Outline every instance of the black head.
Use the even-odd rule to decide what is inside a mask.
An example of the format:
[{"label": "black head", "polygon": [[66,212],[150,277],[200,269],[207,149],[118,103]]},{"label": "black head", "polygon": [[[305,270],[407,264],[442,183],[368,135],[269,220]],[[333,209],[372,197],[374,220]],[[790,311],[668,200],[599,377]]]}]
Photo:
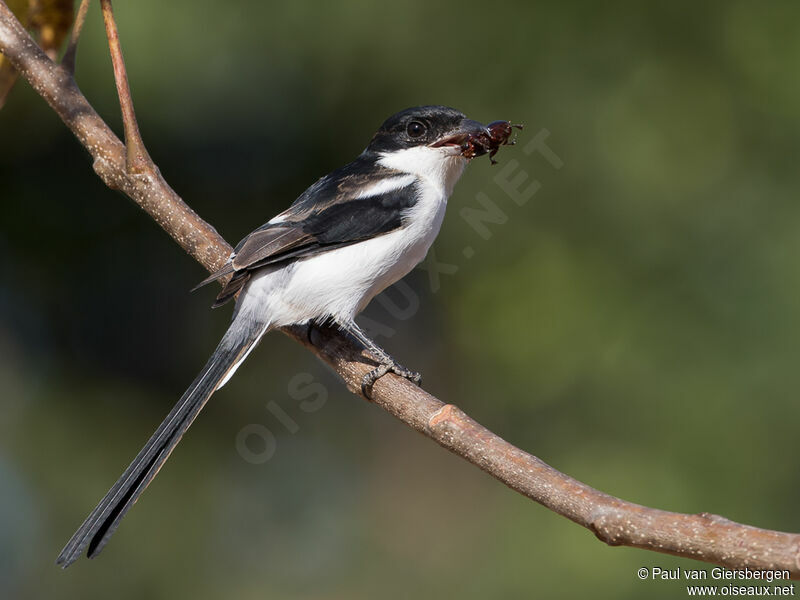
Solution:
[{"label": "black head", "polygon": [[466,126],[480,125],[467,119],[465,115],[456,109],[444,106],[433,105],[409,108],[389,117],[381,126],[372,139],[366,151],[385,153],[425,145],[432,145],[463,130]]}]

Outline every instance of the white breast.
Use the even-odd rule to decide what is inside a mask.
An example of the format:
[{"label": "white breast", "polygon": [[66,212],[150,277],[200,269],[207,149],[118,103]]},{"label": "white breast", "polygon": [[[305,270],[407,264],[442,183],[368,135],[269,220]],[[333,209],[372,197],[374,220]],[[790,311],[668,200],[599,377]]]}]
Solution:
[{"label": "white breast", "polygon": [[442,224],[448,198],[466,163],[465,159],[455,157],[441,149],[416,148],[390,154],[380,161],[384,166],[415,176],[420,195],[417,203],[406,211],[402,228],[368,240],[302,259],[284,266],[265,268],[257,273],[248,285],[238,308],[272,327],[303,323],[309,320],[329,316],[341,319],[350,319],[363,309],[373,297],[411,271],[426,255]]}]

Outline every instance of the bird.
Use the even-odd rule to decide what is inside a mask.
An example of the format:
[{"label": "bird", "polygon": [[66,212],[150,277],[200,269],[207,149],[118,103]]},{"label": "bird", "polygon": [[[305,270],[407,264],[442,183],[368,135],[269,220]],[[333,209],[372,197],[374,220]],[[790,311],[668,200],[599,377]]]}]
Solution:
[{"label": "bird", "polygon": [[421,385],[421,375],[401,365],[367,336],[354,320],[374,296],[409,273],[425,257],[442,224],[448,199],[471,157],[490,151],[491,129],[466,117],[461,111],[446,106],[430,105],[409,108],[386,118],[363,151],[353,161],[323,177],[303,192],[288,208],[248,235],[238,244],[222,267],[196,287],[223,279],[224,284],[212,307],[219,307],[235,298],[232,322],[204,367],[126,470],[66,544],[56,562],[65,569],[86,551],[89,558],[97,557],[117,529],[121,520],[147,487],[213,393],[223,386],[269,330],[286,326],[331,323],[360,342],[378,363],[362,380],[362,392],[368,396],[375,381],[390,371]]}]

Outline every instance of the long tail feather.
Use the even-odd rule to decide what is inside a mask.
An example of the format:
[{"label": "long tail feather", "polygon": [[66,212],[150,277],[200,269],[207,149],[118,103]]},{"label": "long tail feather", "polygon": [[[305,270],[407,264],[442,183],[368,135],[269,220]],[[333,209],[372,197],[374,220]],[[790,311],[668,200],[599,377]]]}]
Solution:
[{"label": "long tail feather", "polygon": [[244,325],[235,319],[206,365],[126,470],[71,538],[58,557],[56,563],[65,568],[79,558],[83,551],[88,546],[88,557],[93,558],[100,552],[116,530],[121,520],[158,472],[186,431],[216,389],[222,386],[257,343],[266,330],[263,326]]}]

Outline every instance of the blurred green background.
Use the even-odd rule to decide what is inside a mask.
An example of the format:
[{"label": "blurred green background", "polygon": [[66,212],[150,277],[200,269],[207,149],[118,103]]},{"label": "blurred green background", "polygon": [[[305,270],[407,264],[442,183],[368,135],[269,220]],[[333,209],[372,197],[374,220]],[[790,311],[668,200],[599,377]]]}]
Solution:
[{"label": "blurred green background", "polygon": [[[602,490],[639,503],[682,512],[709,511],[754,525],[790,531],[800,530],[797,390],[800,386],[800,168],[800,5],[794,2],[624,3],[566,2],[230,2],[143,0],[115,5],[138,117],[149,151],[174,189],[232,243],[284,208],[315,179],[359,154],[383,118],[409,105],[451,104],[478,120],[510,119],[526,123],[517,147],[501,150],[498,167],[476,159],[458,185],[435,249],[436,260],[458,268],[432,286],[428,271],[416,270],[406,280],[420,306],[408,305],[408,287],[388,291],[389,302],[374,302],[366,314],[384,333],[376,338],[402,362],[425,373],[425,388],[557,468]],[[389,598],[428,597],[684,598],[680,583],[640,582],[635,571],[642,566],[698,568],[700,563],[601,544],[592,534],[528,501],[351,394],[311,355],[279,334],[269,335],[229,385],[215,397],[99,559],[61,571],[53,565],[60,548],[146,440],[210,354],[229,319],[230,309],[208,310],[214,290],[187,293],[206,274],[132,203],[97,180],[86,154],[44,102],[21,80],[0,113],[0,381],[0,595],[4,598]],[[117,102],[99,10],[93,5],[78,55],[77,82],[101,115],[121,133]],[[542,187],[520,207],[498,186],[497,175],[513,164]],[[506,218],[477,230],[459,214],[464,207],[479,208],[478,193],[491,197]],[[545,128],[562,169],[522,147]],[[314,380],[311,398],[296,392]]]}]

